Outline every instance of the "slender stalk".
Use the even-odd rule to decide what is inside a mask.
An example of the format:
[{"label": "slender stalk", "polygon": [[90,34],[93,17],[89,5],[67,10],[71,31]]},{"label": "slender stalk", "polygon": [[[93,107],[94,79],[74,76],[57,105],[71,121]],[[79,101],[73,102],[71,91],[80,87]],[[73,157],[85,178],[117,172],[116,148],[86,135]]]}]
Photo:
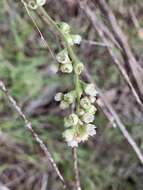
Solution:
[{"label": "slender stalk", "polygon": [[18,114],[23,120],[25,124],[26,129],[31,133],[35,140],[39,145],[41,149],[44,153],[47,158],[50,162],[53,167],[53,168],[57,174],[57,175],[62,183],[64,188],[66,187],[64,179],[57,166],[51,154],[48,150],[46,146],[43,141],[42,141],[38,135],[34,130],[31,123],[27,118],[25,114],[24,114],[22,110],[19,106],[15,100],[9,93],[4,83],[0,79],[0,88],[2,92],[3,90],[3,92],[11,104],[14,109],[15,109]]},{"label": "slender stalk", "polygon": [[73,148],[73,152],[74,166],[75,175],[76,183],[76,190],[81,190],[80,179],[79,173],[78,162],[77,152],[77,148],[75,147]]}]

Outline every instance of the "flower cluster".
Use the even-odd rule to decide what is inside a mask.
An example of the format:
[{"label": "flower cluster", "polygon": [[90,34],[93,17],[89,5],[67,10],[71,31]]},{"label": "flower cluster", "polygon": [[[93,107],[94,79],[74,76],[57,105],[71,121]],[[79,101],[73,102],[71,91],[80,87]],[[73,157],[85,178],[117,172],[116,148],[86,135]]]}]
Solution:
[{"label": "flower cluster", "polygon": [[[93,84],[84,84],[82,87],[82,94],[80,98],[80,104],[78,110],[77,110],[73,113],[72,113],[68,116],[64,118],[64,125],[66,129],[63,135],[68,145],[69,146],[73,147],[77,147],[78,145],[78,143],[83,142],[87,140],[89,136],[94,136],[96,133],[96,126],[93,124],[94,120],[94,116],[97,110],[94,104],[96,100],[97,95],[97,91],[95,89]],[[65,94],[61,93],[60,92],[56,94],[55,99],[55,100],[60,102],[60,107],[61,109],[65,109],[69,107],[70,105],[75,104],[76,104],[76,92],[74,91],[72,91]]]},{"label": "flower cluster", "polygon": [[[56,58],[58,62],[60,65],[60,71],[64,73],[72,73],[73,71],[77,74],[80,75],[84,68],[84,66],[82,62],[78,62],[76,63],[74,68],[73,69],[73,64],[71,59],[68,53],[68,51],[66,48],[64,49],[57,54]],[[70,26],[66,23],[65,22],[62,22],[58,23],[58,26],[60,30],[64,36],[65,39],[68,44],[68,46],[72,46],[76,44],[78,45],[80,44],[82,39],[80,35],[75,35],[71,34],[71,30]]]},{"label": "flower cluster", "polygon": [[[75,83],[75,89],[71,91],[64,94],[60,92],[55,95],[55,100],[59,102],[60,104],[60,108],[62,109],[66,109],[72,106],[72,107],[75,106],[73,111],[71,114],[64,118],[64,125],[66,129],[65,130],[63,134],[64,138],[68,145],[69,146],[73,147],[77,147],[80,142],[83,142],[87,140],[89,136],[92,136],[96,134],[96,126],[93,124],[94,120],[94,116],[97,110],[94,104],[96,100],[97,95],[97,91],[95,89],[94,84],[87,84],[85,83],[81,80],[79,80],[79,76],[82,72],[84,69],[84,64],[77,59],[76,62],[71,55],[68,48],[65,45],[65,49],[64,49],[57,54],[56,58],[59,64],[59,68],[61,72],[68,74],[73,72],[74,74],[78,79]],[[58,24],[58,26],[62,33],[68,45],[68,47],[72,47],[75,44],[80,44],[81,40],[81,38],[79,35],[75,35],[71,34],[71,30],[70,26],[66,23],[62,22],[62,23]]]}]

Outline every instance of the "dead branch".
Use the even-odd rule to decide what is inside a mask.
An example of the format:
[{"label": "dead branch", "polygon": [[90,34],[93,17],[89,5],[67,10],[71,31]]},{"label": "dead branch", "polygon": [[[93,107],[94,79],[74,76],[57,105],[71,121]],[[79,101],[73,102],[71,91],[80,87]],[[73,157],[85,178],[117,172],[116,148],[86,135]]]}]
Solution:
[{"label": "dead branch", "polygon": [[137,61],[129,45],[126,37],[119,25],[114,14],[111,9],[108,5],[106,1],[104,0],[97,0],[100,10],[104,13],[109,22],[111,26],[115,37],[118,42],[122,48],[123,50],[122,52],[124,60],[124,64],[129,77],[137,92],[139,96],[142,103],[143,103],[143,87],[142,89],[143,83],[143,70]]},{"label": "dead branch", "polygon": [[[115,54],[114,49],[115,48],[113,40],[109,37],[113,35],[111,33],[106,26],[100,19],[100,22],[97,16],[93,10],[87,5],[85,1],[79,1],[79,4],[81,8],[87,16],[91,21],[93,25],[93,26],[101,38],[103,42],[103,43],[107,44],[107,49],[114,62],[121,73],[125,80],[129,86],[136,100],[143,109],[143,106],[142,101],[140,96],[136,90],[136,86],[134,86],[134,84],[130,79],[127,72],[124,67],[123,62],[120,52],[119,55]],[[106,34],[110,33],[110,36]],[[109,33],[105,32],[105,28],[107,32]],[[119,43],[117,41],[117,43],[115,45]]]}]

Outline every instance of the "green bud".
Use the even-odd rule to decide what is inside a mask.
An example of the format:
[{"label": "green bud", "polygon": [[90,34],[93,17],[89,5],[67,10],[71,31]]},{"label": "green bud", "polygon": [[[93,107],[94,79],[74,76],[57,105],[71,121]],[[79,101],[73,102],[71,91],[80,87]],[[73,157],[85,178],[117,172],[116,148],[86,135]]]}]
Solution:
[{"label": "green bud", "polygon": [[75,92],[73,91],[66,93],[63,98],[64,100],[65,101],[70,104],[72,104],[74,102],[75,98]]},{"label": "green bud", "polygon": [[80,75],[84,69],[84,66],[82,62],[80,62],[76,64],[74,68],[76,74]]},{"label": "green bud", "polygon": [[77,34],[78,35],[71,35],[74,45],[75,44],[79,45],[81,43],[82,39],[82,37],[81,36]]},{"label": "green bud", "polygon": [[73,71],[73,67],[71,63],[67,63],[67,64],[60,65],[62,66],[60,68],[61,72],[66,73],[71,73]]},{"label": "green bud", "polygon": [[59,26],[61,30],[64,34],[68,34],[69,33],[71,28],[70,25],[64,22],[60,22],[59,25]]},{"label": "green bud", "polygon": [[68,55],[68,51],[65,49],[63,50],[57,54],[56,58],[59,63],[66,64],[71,62],[69,56]]}]

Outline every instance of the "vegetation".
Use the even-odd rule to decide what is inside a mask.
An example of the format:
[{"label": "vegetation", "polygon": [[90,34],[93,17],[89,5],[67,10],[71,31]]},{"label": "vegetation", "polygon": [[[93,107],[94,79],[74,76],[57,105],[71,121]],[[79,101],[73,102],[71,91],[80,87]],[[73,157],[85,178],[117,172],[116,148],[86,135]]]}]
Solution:
[{"label": "vegetation", "polygon": [[[22,109],[28,120],[32,123],[32,127],[43,141],[54,159],[65,181],[68,189],[75,189],[75,173],[74,163],[79,168],[80,177],[81,189],[90,190],[139,190],[143,188],[143,172],[142,159],[131,144],[118,125],[119,124],[110,112],[102,104],[102,94],[104,94],[104,98],[116,111],[117,115],[125,126],[132,138],[137,144],[140,152],[143,152],[143,133],[142,128],[143,124],[142,109],[142,90],[138,81],[143,81],[143,75],[141,75],[143,67],[142,60],[142,44],[143,40],[142,17],[142,13],[143,5],[141,1],[108,1],[108,4],[115,16],[120,27],[127,38],[129,49],[127,49],[123,42],[119,43],[111,23],[107,16],[103,6],[102,1],[98,0],[95,4],[92,0],[86,5],[73,0],[69,1],[66,0],[38,1],[43,3],[35,10],[29,8],[27,12],[22,1],[0,0],[0,79],[6,86],[10,94]],[[64,188],[58,179],[56,174],[49,160],[47,165],[47,159],[31,134],[26,130],[24,122],[15,111],[9,102],[5,93],[0,90],[0,182],[11,190],[36,190],[43,189],[59,190]],[[81,98],[79,83],[82,90],[83,95],[89,90],[85,90],[86,84],[94,83],[97,92],[98,90],[97,100],[94,105],[97,109],[94,122],[91,118],[93,124],[97,126],[96,135],[87,139],[89,140],[79,144],[77,150],[78,166],[73,157],[73,152],[71,147],[67,146],[65,139],[68,141],[67,137],[63,138],[64,127],[65,123],[70,127],[75,125],[68,125],[71,121],[67,116],[71,114],[71,109],[61,110],[59,107],[59,102],[55,102],[55,95],[59,92],[63,94],[70,93],[74,88],[74,98]],[[130,76],[131,71],[126,72],[129,79],[126,80],[115,63],[111,53],[111,49],[115,57],[123,63],[127,62],[130,65],[128,50],[132,52],[140,67],[140,74]],[[106,35],[102,39],[99,34],[102,28],[98,27],[100,31],[95,27],[89,14],[89,9],[94,10],[92,2],[97,9],[93,15],[96,15],[100,24],[104,23],[111,33],[114,39],[113,41]],[[65,47],[68,51],[66,53],[73,64],[72,66],[76,76],[72,73],[68,74],[63,73],[65,68],[59,71],[59,52],[65,53]],[[63,37],[63,29],[66,25],[66,29],[71,26],[71,35],[76,35],[76,42],[80,40],[80,45],[74,46],[69,44]],[[46,12],[59,29],[57,29],[51,21],[46,19]],[[75,112],[79,114],[79,109],[78,105]],[[136,87],[134,84],[132,78],[136,79]],[[74,81],[74,77],[78,79],[78,84]],[[94,93],[93,85],[90,92]],[[79,67],[74,69],[78,62]],[[131,63],[134,67],[136,61]],[[75,115],[72,122],[76,120]],[[44,9],[40,6],[44,4]],[[124,64],[121,64],[125,70]],[[76,55],[76,62],[74,59]]]}]

